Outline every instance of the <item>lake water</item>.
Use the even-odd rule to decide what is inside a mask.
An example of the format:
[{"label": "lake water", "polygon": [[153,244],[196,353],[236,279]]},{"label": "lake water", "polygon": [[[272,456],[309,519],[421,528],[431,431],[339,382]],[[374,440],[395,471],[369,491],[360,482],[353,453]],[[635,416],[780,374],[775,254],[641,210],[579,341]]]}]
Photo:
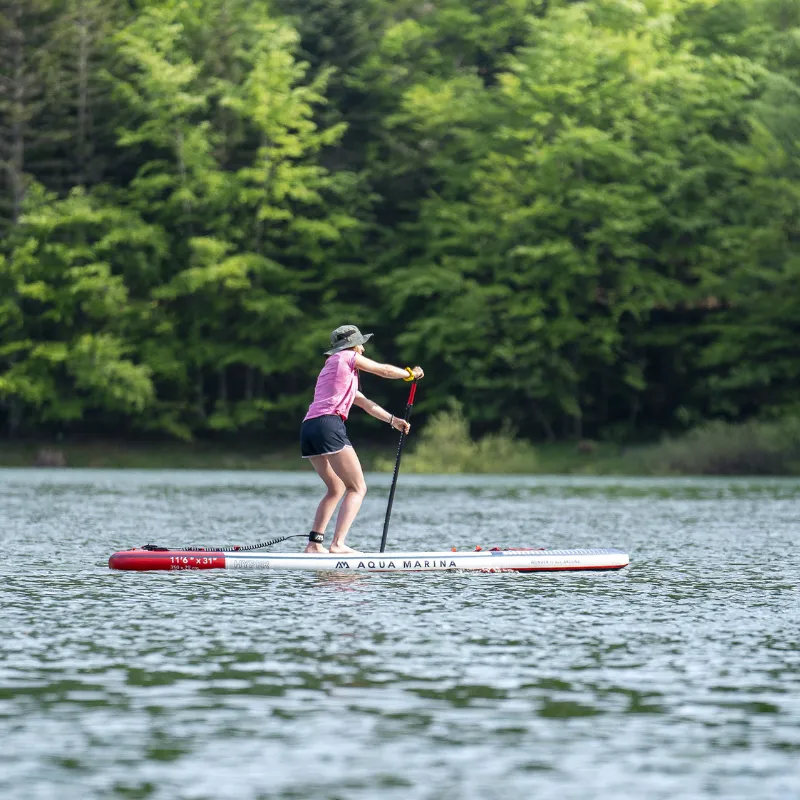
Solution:
[{"label": "lake water", "polygon": [[[0,798],[7,800],[334,798],[605,800],[704,798],[783,800],[800,796],[800,482],[785,480],[675,480],[513,477],[400,477],[387,549],[424,550],[483,546],[618,547],[630,553],[632,566],[619,572],[540,574],[417,573],[356,575],[242,572],[116,573],[106,567],[112,551],[151,542],[167,545],[248,543],[308,529],[322,486],[313,474],[270,473],[0,470]],[[370,476],[371,491],[348,541],[363,550],[378,548],[389,476]],[[291,540],[275,550],[299,549],[302,540]]]}]

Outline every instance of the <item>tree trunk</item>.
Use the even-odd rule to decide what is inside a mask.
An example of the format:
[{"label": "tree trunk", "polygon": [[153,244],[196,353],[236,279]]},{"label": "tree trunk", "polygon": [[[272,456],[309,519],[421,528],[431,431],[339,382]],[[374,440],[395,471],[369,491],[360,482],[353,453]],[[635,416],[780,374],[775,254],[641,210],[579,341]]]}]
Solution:
[{"label": "tree trunk", "polygon": [[[10,156],[7,162],[7,169],[11,192],[12,208],[11,219],[12,225],[16,225],[21,215],[24,198],[25,110],[26,85],[25,62],[25,35],[18,26],[12,33],[13,66],[11,120],[11,139]],[[15,21],[19,26],[19,11]]]},{"label": "tree trunk", "polygon": [[245,378],[244,397],[245,401],[252,401],[254,396],[254,370],[252,366],[247,366],[245,369]]},{"label": "tree trunk", "polygon": [[631,432],[635,430],[641,405],[640,397],[638,393],[633,395],[629,415],[629,424]]},{"label": "tree trunk", "polygon": [[[185,147],[185,138],[182,130],[176,129],[176,152],[180,179],[181,189],[185,190],[188,184],[188,173],[184,155]],[[185,225],[188,238],[193,237],[193,228],[191,219],[192,211],[192,205],[188,199],[184,199],[182,202],[183,209],[186,216]],[[186,192],[183,192],[185,198]]]},{"label": "tree trunk", "polygon": [[204,388],[204,385],[202,367],[197,364],[196,381],[196,405],[197,411],[201,419],[206,419]]},{"label": "tree trunk", "polygon": [[582,414],[573,417],[574,423],[573,431],[575,438],[579,439],[583,438],[583,419]]},{"label": "tree trunk", "polygon": [[531,409],[535,418],[542,428],[545,434],[545,436],[548,442],[553,442],[556,438],[552,425],[535,402],[531,402]]},{"label": "tree trunk", "polygon": [[8,403],[8,432],[9,438],[14,438],[21,428],[23,417],[23,404],[16,398],[11,398]]},{"label": "tree trunk", "polygon": [[78,16],[76,22],[78,30],[78,75],[77,98],[77,139],[76,146],[78,171],[77,176],[77,184],[86,185],[90,150],[88,136],[89,102],[89,72],[90,40],[89,21],[86,11],[86,3],[82,0],[79,4]]},{"label": "tree trunk", "polygon": [[218,403],[222,405],[226,404],[228,400],[228,392],[227,369],[224,367],[218,371]]}]

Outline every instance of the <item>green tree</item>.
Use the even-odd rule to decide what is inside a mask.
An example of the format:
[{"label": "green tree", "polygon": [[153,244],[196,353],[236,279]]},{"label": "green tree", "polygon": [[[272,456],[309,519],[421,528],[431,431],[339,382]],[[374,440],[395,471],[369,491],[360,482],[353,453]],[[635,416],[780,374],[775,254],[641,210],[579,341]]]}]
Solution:
[{"label": "green tree", "polygon": [[520,430],[554,436],[559,433],[582,434],[586,418],[594,429],[617,422],[632,426],[644,409],[650,419],[664,413],[662,396],[687,388],[686,365],[653,364],[665,348],[670,354],[694,352],[695,311],[714,307],[719,282],[740,255],[743,212],[753,197],[741,189],[750,178],[737,162],[733,148],[747,142],[747,116],[760,67],[736,57],[706,59],[672,45],[677,3],[648,9],[611,2],[568,6],[532,23],[531,46],[518,51],[490,93],[462,78],[408,90],[404,110],[413,119],[420,138],[431,142],[440,186],[423,204],[419,222],[412,226],[410,266],[393,271],[385,283],[395,313],[414,317],[402,340],[449,377],[444,393],[469,393],[486,422],[509,417]]},{"label": "green tree", "polygon": [[41,122],[50,83],[48,45],[51,26],[51,4],[46,0],[4,0],[0,5],[0,167],[3,180],[0,198],[0,233],[5,233],[15,224],[21,215],[29,173],[38,151],[51,133]]},{"label": "green tree", "polygon": [[0,399],[17,410],[10,417],[10,426],[19,428],[26,414],[29,424],[81,420],[88,414],[101,412],[108,421],[143,412],[154,399],[150,368],[136,361],[128,336],[135,321],[135,309],[124,279],[124,271],[140,268],[146,252],[156,258],[164,251],[160,234],[131,212],[105,206],[77,190],[61,201],[35,184],[31,185],[6,263],[0,265],[4,301],[0,309],[1,355],[6,367],[0,374]]},{"label": "green tree", "polygon": [[13,431],[40,426],[153,428],[187,438],[201,432],[292,429],[306,403],[330,328],[350,320],[376,332],[373,356],[424,363],[431,379],[419,409],[433,411],[459,397],[478,435],[508,423],[522,434],[547,437],[643,435],[721,415],[734,419],[796,412],[800,169],[800,0],[555,0],[295,0],[0,0],[0,424]]},{"label": "green tree", "polygon": [[[131,185],[131,202],[170,235],[173,265],[153,286],[157,324],[144,347],[157,380],[163,376],[162,409],[153,422],[185,436],[198,427],[229,430],[250,424],[262,424],[266,411],[294,407],[299,401],[282,380],[268,386],[271,377],[298,368],[298,340],[284,334],[289,327],[318,329],[319,288],[330,285],[323,271],[336,263],[332,256],[341,238],[356,226],[341,199],[353,182],[347,175],[332,176],[319,163],[319,152],[339,140],[343,127],[319,128],[314,119],[314,107],[324,101],[325,74],[307,84],[305,65],[293,58],[299,37],[290,27],[266,17],[263,4],[238,3],[234,24],[227,2],[199,0],[193,3],[170,3],[143,13],[120,34],[121,51],[130,70],[125,80],[118,79],[119,94],[136,122],[121,133],[120,144],[149,154]],[[202,41],[217,20],[226,36],[209,59]]]}]

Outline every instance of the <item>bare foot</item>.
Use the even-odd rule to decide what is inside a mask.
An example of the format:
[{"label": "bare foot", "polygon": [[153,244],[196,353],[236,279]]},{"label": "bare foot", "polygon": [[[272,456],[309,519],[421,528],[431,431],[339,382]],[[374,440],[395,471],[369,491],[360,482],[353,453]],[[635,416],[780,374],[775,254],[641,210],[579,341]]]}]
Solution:
[{"label": "bare foot", "polygon": [[340,545],[332,544],[330,548],[330,553],[342,554],[346,553],[353,554],[359,554],[360,552],[346,545]]},{"label": "bare foot", "polygon": [[313,542],[309,542],[303,552],[305,553],[309,553],[324,554],[329,552],[322,544]]}]

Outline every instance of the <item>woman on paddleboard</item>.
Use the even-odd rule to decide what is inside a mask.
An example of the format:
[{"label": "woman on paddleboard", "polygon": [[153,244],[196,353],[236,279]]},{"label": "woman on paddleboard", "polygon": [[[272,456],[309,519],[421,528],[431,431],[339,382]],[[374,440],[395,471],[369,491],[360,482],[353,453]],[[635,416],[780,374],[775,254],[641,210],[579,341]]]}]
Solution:
[{"label": "woman on paddleboard", "polygon": [[[373,334],[362,334],[355,325],[344,325],[331,332],[331,348],[324,353],[328,358],[317,379],[314,397],[302,424],[300,438],[302,457],[308,458],[328,489],[317,509],[305,553],[348,553],[357,552],[345,544],[345,538],[359,510],[366,492],[366,485],[359,459],[348,438],[345,423],[353,403],[374,417],[407,434],[411,428],[408,422],[391,414],[364,396],[359,389],[359,369],[388,379],[419,380],[425,376],[421,366],[403,368],[376,362],[364,356],[364,345]],[[342,503],[337,518],[333,539],[329,551],[323,545],[325,530],[340,499]]]}]

